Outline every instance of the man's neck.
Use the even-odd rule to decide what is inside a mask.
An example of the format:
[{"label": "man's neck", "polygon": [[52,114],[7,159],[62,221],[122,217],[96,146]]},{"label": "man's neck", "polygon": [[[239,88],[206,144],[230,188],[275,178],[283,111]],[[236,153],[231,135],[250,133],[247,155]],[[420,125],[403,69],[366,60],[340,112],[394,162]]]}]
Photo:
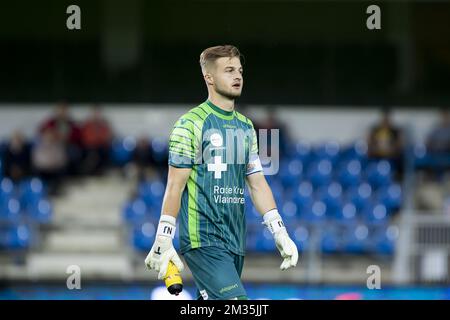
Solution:
[{"label": "man's neck", "polygon": [[225,111],[230,112],[234,110],[234,99],[231,99],[218,95],[211,94],[208,96],[208,100],[221,109]]}]

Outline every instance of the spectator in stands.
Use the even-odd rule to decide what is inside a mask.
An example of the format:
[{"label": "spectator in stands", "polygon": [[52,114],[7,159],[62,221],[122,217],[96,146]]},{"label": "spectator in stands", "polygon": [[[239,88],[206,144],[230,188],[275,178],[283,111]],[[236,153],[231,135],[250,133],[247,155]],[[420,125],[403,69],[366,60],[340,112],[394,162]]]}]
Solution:
[{"label": "spectator in stands", "polygon": [[368,152],[369,158],[378,160],[381,159],[385,159],[390,161],[400,173],[403,171],[403,154],[404,146],[402,130],[394,125],[391,119],[391,114],[389,110],[383,110],[382,120],[379,123],[375,124],[370,131],[368,139]]},{"label": "spectator in stands", "polygon": [[112,130],[109,123],[102,113],[98,105],[94,105],[91,110],[91,114],[90,115],[83,124],[81,130],[81,134],[82,144],[84,151],[83,172],[89,174],[97,174],[101,173],[109,161],[109,153],[112,137]]},{"label": "spectator in stands", "polygon": [[257,135],[258,143],[259,141],[259,129],[267,129],[267,135],[268,133],[267,142],[267,155],[269,156],[271,155],[272,135],[273,132],[270,130],[278,130],[279,140],[279,147],[280,157],[286,154],[289,148],[289,144],[290,142],[288,129],[286,125],[277,117],[277,110],[270,106],[267,110],[267,115],[265,119],[259,122],[254,122],[254,127],[256,131]]},{"label": "spectator in stands", "polygon": [[43,131],[40,137],[32,150],[32,165],[35,173],[44,181],[48,184],[50,194],[59,194],[61,179],[63,176],[68,163],[67,154],[63,143],[56,128],[50,127],[46,127]]},{"label": "spectator in stands", "polygon": [[430,153],[441,154],[450,153],[450,114],[448,110],[442,109],[440,113],[440,122],[436,126],[431,132],[428,137],[427,142],[427,148]]},{"label": "spectator in stands", "polygon": [[17,182],[29,176],[31,172],[30,153],[30,145],[26,142],[22,132],[18,131],[14,131],[9,142],[6,146],[3,157],[3,176],[8,177],[15,182]]},{"label": "spectator in stands", "polygon": [[59,140],[62,142],[67,154],[68,162],[68,173],[72,175],[78,174],[80,169],[80,164],[82,156],[81,139],[81,132],[76,122],[71,118],[67,103],[61,101],[57,106],[53,115],[42,124],[39,131],[41,133],[49,128],[54,129],[55,139]]},{"label": "spectator in stands", "polygon": [[138,182],[145,181],[149,176],[150,168],[154,163],[150,146],[150,140],[147,136],[142,136],[138,139],[136,147],[133,152],[132,159],[132,165],[136,173]]}]

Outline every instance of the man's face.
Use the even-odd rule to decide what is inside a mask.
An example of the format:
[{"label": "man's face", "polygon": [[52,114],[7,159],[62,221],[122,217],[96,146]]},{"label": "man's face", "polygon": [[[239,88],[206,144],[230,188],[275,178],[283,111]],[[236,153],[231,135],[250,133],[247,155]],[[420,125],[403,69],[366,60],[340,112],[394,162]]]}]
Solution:
[{"label": "man's face", "polygon": [[227,57],[223,57],[217,59],[210,73],[212,77],[215,91],[223,96],[231,99],[235,99],[241,95],[243,84],[243,70],[239,57],[233,57],[231,58]]}]

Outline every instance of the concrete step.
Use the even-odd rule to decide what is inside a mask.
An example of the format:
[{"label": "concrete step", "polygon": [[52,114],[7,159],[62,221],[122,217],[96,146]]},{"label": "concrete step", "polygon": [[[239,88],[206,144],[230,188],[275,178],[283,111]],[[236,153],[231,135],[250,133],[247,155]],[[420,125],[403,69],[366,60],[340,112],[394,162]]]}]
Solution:
[{"label": "concrete step", "polygon": [[91,230],[58,230],[56,231],[51,231],[47,234],[43,245],[44,251],[49,252],[97,252],[107,253],[118,252],[122,250],[123,245],[120,233],[116,231],[111,231],[103,230],[99,231]]},{"label": "concrete step", "polygon": [[27,261],[27,271],[29,276],[34,279],[43,279],[47,278],[58,279],[67,279],[69,275],[73,274],[77,268],[81,274],[81,279],[94,279],[98,280],[111,279],[127,279],[132,276],[133,270],[128,257],[124,254],[92,254],[58,253],[33,253],[28,256]]}]

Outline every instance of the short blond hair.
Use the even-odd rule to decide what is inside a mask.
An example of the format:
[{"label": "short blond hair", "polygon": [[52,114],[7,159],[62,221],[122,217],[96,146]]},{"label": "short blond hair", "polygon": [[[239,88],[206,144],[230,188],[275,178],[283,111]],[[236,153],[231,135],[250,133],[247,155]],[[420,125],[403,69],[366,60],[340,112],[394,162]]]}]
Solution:
[{"label": "short blond hair", "polygon": [[230,45],[221,45],[217,46],[210,47],[204,50],[200,55],[200,65],[203,71],[206,68],[218,59],[222,57],[229,57],[231,58],[236,57],[241,58],[241,55],[237,47]]}]

